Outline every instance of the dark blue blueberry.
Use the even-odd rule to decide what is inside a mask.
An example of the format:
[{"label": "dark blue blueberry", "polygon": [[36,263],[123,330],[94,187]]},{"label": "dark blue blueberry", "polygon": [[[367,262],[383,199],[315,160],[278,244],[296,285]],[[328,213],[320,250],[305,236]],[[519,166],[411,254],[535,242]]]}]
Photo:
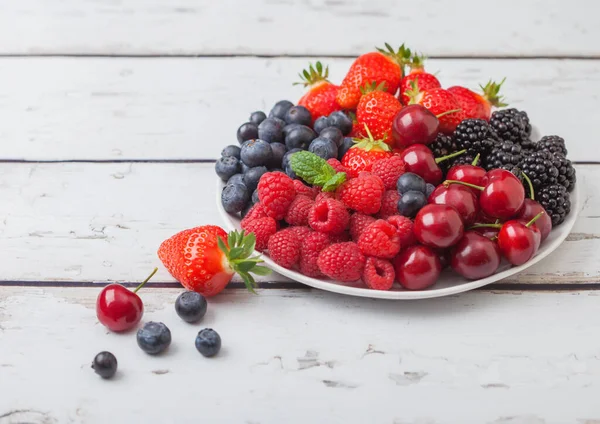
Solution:
[{"label": "dark blue blueberry", "polygon": [[233,214],[241,212],[250,200],[250,194],[248,188],[243,184],[231,184],[225,186],[222,191],[221,196],[221,201],[224,208],[226,212]]},{"label": "dark blue blueberry", "polygon": [[99,353],[95,356],[92,364],[92,368],[94,369],[95,373],[99,375],[103,378],[108,379],[114,376],[117,370],[118,363],[116,357],[111,353],[107,351],[104,351]]},{"label": "dark blue blueberry", "polygon": [[316,134],[310,127],[302,125],[297,126],[299,127],[294,128],[289,132],[285,138],[285,143],[288,150],[299,149],[306,150],[312,141],[316,138]]},{"label": "dark blue blueberry", "polygon": [[341,161],[346,152],[355,144],[353,139],[350,137],[345,137],[343,140],[342,145],[339,147],[338,152],[338,160],[340,160]]},{"label": "dark blue blueberry", "polygon": [[308,150],[318,156],[326,160],[333,158],[337,158],[338,152],[338,148],[336,144],[333,140],[320,136],[312,141],[310,145]]},{"label": "dark blue blueberry", "polygon": [[420,191],[412,191],[412,190],[404,193],[398,202],[398,210],[400,214],[406,217],[414,217],[421,208],[427,204],[427,200],[424,193]]},{"label": "dark blue blueberry", "polygon": [[234,175],[227,180],[227,184],[235,184],[233,183],[243,184],[243,174],[241,173],[239,173]]},{"label": "dark blue blueberry", "polygon": [[322,116],[317,119],[316,118],[313,128],[318,135],[321,131],[330,126],[329,124],[328,117],[324,116]]},{"label": "dark blue blueberry", "polygon": [[287,112],[290,108],[294,106],[293,103],[287,100],[282,100],[278,102],[277,102],[271,110],[269,114],[269,118],[274,117],[276,117],[283,120],[284,119]]},{"label": "dark blue blueberry", "polygon": [[297,175],[296,174],[293,170],[289,164],[284,168],[286,175],[293,179],[298,179]]},{"label": "dark blue blueberry", "polygon": [[185,291],[178,296],[175,303],[175,309],[178,316],[185,321],[189,323],[198,322],[206,314],[207,308],[207,302],[205,297],[199,293],[192,291]]},{"label": "dark blue blueberry", "polygon": [[247,165],[240,161],[242,170],[242,174],[243,174],[247,173],[250,168],[251,170],[251,168],[247,166]]},{"label": "dark blue blueberry", "polygon": [[426,190],[425,192],[427,199],[435,189],[436,188],[433,184],[427,183],[426,186]]},{"label": "dark blue blueberry", "polygon": [[284,170],[281,168],[271,168],[270,167],[269,172],[277,172],[284,173]]},{"label": "dark blue blueberry", "polygon": [[333,127],[329,127],[324,129],[324,130],[320,132],[319,137],[326,138],[330,139],[336,143],[336,146],[340,147],[343,141],[344,136],[343,135],[341,131],[337,128]]},{"label": "dark blue blueberry", "polygon": [[397,182],[397,189],[400,194],[403,194],[409,191],[418,191],[424,193],[426,192],[426,182],[418,175],[410,172],[406,172],[400,176]]},{"label": "dark blue blueberry", "polygon": [[221,347],[221,339],[218,333],[212,329],[207,328],[200,331],[197,336],[195,340],[195,344],[196,348],[203,356],[207,357],[211,357],[216,355],[220,351]]},{"label": "dark blue blueberry", "polygon": [[256,188],[253,193],[251,197],[251,203],[254,204],[258,203],[259,202],[259,198],[258,191]]},{"label": "dark blue blueberry", "polygon": [[272,118],[266,118],[258,127],[258,138],[265,141],[269,143],[278,142],[283,142],[284,139],[283,134],[283,129],[285,125],[283,121]]},{"label": "dark blue blueberry", "polygon": [[277,168],[281,166],[283,157],[287,150],[285,145],[280,143],[271,143],[270,145],[272,152],[272,158],[269,166],[272,168]]},{"label": "dark blue blueberry", "polygon": [[240,159],[240,152],[241,150],[239,146],[233,145],[229,145],[224,148],[221,153],[222,157],[232,156],[238,159]]},{"label": "dark blue blueberry", "polygon": [[253,123],[258,126],[259,124],[267,118],[266,114],[262,111],[254,111],[250,116],[249,121]]},{"label": "dark blue blueberry", "polygon": [[245,141],[253,139],[258,138],[258,126],[252,122],[248,122],[243,124],[238,128],[237,133],[237,138],[239,143],[241,144]]},{"label": "dark blue blueberry", "polygon": [[157,354],[162,352],[169,347],[171,340],[171,332],[164,323],[150,321],[137,331],[137,342],[139,347],[145,352],[149,354]]},{"label": "dark blue blueberry", "polygon": [[288,133],[295,128],[299,127],[302,125],[300,124],[294,123],[292,124],[288,124],[283,128],[283,132],[284,138],[287,137]]},{"label": "dark blue blueberry", "polygon": [[312,116],[309,110],[303,106],[294,106],[287,110],[285,117],[286,124],[291,124],[295,123],[303,125],[310,126],[312,120]]},{"label": "dark blue blueberry", "polygon": [[249,168],[247,172],[244,174],[243,181],[250,194],[255,190],[262,175],[268,172],[268,169],[264,166]]},{"label": "dark blue blueberry", "polygon": [[351,132],[353,124],[351,119],[342,111],[337,111],[329,114],[328,120],[329,126],[336,127],[341,131],[344,136],[349,134]]},{"label": "dark blue blueberry", "polygon": [[289,166],[290,156],[294,153],[301,151],[302,151],[302,149],[296,148],[288,151],[284,156],[282,160],[282,169],[284,169],[284,170]]},{"label": "dark blue blueberry", "polygon": [[232,156],[226,156],[218,159],[215,164],[215,170],[218,176],[224,181],[226,181],[234,175],[241,172],[241,166],[240,161],[236,158]]},{"label": "dark blue blueberry", "polygon": [[250,167],[260,166],[265,165],[266,166],[270,164],[273,154],[270,145],[265,141],[256,139],[258,140],[252,140],[242,146],[241,151],[241,161]]}]

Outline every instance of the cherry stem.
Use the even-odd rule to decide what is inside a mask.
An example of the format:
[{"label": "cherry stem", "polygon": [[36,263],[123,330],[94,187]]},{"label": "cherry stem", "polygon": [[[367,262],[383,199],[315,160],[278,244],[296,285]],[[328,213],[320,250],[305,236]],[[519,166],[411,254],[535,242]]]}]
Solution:
[{"label": "cherry stem", "polygon": [[447,187],[451,184],[458,184],[462,185],[482,191],[484,190],[484,187],[475,185],[470,183],[465,182],[456,180],[447,180],[443,182],[443,184],[446,188]]},{"label": "cherry stem", "polygon": [[137,293],[155,274],[158,270],[158,268],[154,268],[154,269],[150,275],[139,285],[134,289],[133,293]]},{"label": "cherry stem", "polygon": [[477,223],[472,226],[468,229],[483,228],[501,228],[502,226],[502,224],[493,224]]},{"label": "cherry stem", "polygon": [[460,109],[455,109],[447,111],[444,112],[437,115],[434,116],[439,119],[439,118],[452,113],[460,112],[462,109],[458,108]]},{"label": "cherry stem", "polygon": [[443,161],[450,159],[463,154],[466,152],[466,148],[462,150],[457,152],[455,152],[446,156],[435,158],[436,165]]},{"label": "cherry stem", "polygon": [[537,220],[546,212],[542,211],[539,213],[529,221],[526,225],[526,227],[529,227],[537,221]]},{"label": "cherry stem", "polygon": [[521,174],[526,181],[529,187],[530,193],[530,198],[533,200],[535,200],[534,188],[533,187],[531,179],[523,172]]},{"label": "cherry stem", "polygon": [[477,164],[479,161],[480,157],[480,153],[478,153],[471,164],[473,166],[477,166]]}]

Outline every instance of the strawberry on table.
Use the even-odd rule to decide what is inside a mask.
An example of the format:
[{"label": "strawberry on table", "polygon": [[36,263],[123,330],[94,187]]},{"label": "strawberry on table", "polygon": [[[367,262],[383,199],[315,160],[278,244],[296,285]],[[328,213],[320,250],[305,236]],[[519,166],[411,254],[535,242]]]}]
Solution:
[{"label": "strawberry on table", "polygon": [[338,86],[328,81],[328,67],[323,68],[322,62],[316,62],[315,68],[311,63],[308,70],[304,70],[300,75],[302,82],[295,84],[302,84],[309,89],[298,101],[298,105],[303,106],[310,111],[313,121],[323,116],[328,117],[332,112],[341,110],[341,106],[337,103],[336,98],[339,88]]},{"label": "strawberry on table", "polygon": [[453,132],[461,121],[461,108],[454,96],[447,90],[440,88],[436,88],[424,91],[419,90],[417,86],[415,89],[408,92],[410,99],[410,104],[420,104],[426,108],[438,118],[440,131],[444,133],[449,134]]},{"label": "strawberry on table", "polygon": [[386,143],[381,140],[375,140],[369,129],[366,125],[365,130],[367,137],[355,140],[356,144],[350,148],[342,158],[342,165],[348,170],[348,174],[352,177],[356,177],[362,171],[369,171],[374,163],[379,160],[388,158],[392,156],[391,149]]},{"label": "strawberry on table", "polygon": [[392,127],[393,119],[402,107],[398,99],[392,94],[385,91],[385,83],[382,83],[377,86],[374,84],[368,84],[361,90],[363,94],[357,106],[356,115],[359,127],[363,127],[367,126],[375,139],[379,139],[388,144],[392,144]]},{"label": "strawberry on table", "polygon": [[504,107],[508,105],[502,102],[502,96],[499,95],[499,91],[505,80],[504,78],[500,83],[496,83],[490,80],[485,86],[480,85],[483,94],[477,93],[467,88],[459,86],[452,86],[447,89],[455,98],[461,109],[461,121],[469,118],[489,120],[491,116],[491,107]]},{"label": "strawberry on table", "polygon": [[415,54],[408,65],[411,70],[406,76],[402,78],[399,88],[399,97],[403,105],[407,105],[410,101],[410,96],[406,93],[417,88],[421,91],[424,91],[441,87],[441,84],[435,75],[426,72],[423,65],[424,57]]}]

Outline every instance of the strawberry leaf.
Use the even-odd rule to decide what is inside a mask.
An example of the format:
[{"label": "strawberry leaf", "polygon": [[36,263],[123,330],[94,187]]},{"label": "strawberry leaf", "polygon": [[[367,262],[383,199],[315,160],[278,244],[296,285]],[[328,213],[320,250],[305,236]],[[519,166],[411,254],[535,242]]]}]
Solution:
[{"label": "strawberry leaf", "polygon": [[260,266],[258,265],[253,268],[252,268],[251,272],[257,275],[265,276],[270,274],[272,271],[268,268],[264,266]]}]

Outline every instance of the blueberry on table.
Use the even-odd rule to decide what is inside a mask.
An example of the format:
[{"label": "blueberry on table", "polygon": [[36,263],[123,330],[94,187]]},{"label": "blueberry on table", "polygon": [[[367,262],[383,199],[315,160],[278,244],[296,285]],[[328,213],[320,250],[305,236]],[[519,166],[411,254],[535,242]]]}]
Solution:
[{"label": "blueberry on table", "polygon": [[316,134],[309,126],[299,125],[288,132],[285,138],[285,144],[288,150],[299,149],[306,150],[310,144],[317,136]]},{"label": "blueberry on table", "polygon": [[216,355],[220,351],[221,345],[221,339],[218,333],[212,329],[208,328],[200,331],[197,336],[195,340],[195,344],[196,348],[203,356],[207,357],[211,357]]},{"label": "blueberry on table", "polygon": [[251,203],[254,204],[258,203],[259,201],[259,196],[257,188],[252,194],[251,199]]},{"label": "blueberry on table", "polygon": [[149,354],[157,354],[162,352],[168,348],[171,342],[171,332],[165,324],[161,322],[154,322],[150,321],[137,331],[137,337],[136,335],[138,345],[143,351]]},{"label": "blueberry on table", "polygon": [[111,353],[107,351],[102,351],[95,356],[92,365],[93,370],[94,368],[95,373],[105,379],[112,378],[115,374],[117,370],[118,363],[116,357]]},{"label": "blueberry on table", "polygon": [[320,132],[319,137],[328,138],[335,142],[338,147],[341,146],[344,137],[342,133],[338,128],[333,127],[329,127],[324,129],[324,130]]},{"label": "blueberry on table", "polygon": [[403,174],[398,178],[397,185],[397,189],[400,194],[403,194],[409,191],[417,191],[425,194],[426,188],[426,182],[419,175],[409,172]]},{"label": "blueberry on table", "polygon": [[259,181],[262,175],[268,172],[268,169],[264,166],[258,166],[260,167],[249,168],[247,172],[244,174],[243,181],[244,184],[247,188],[249,192],[253,192],[257,187]]},{"label": "blueberry on table", "polygon": [[265,141],[269,143],[278,142],[282,142],[284,139],[283,133],[283,129],[285,126],[284,122],[275,118],[266,118],[258,127],[258,138]]},{"label": "blueberry on table", "polygon": [[242,219],[243,218],[244,218],[252,208],[253,206],[253,205],[250,201],[247,206],[242,211],[240,215]]},{"label": "blueberry on table", "polygon": [[234,175],[227,180],[227,185],[234,184],[244,184],[243,180],[243,176],[245,176],[241,173],[238,173]]},{"label": "blueberry on table", "polygon": [[198,322],[206,314],[207,308],[207,302],[205,297],[199,293],[192,291],[185,291],[178,296],[175,303],[175,309],[178,316],[185,321],[189,323]]},{"label": "blueberry on table", "polygon": [[242,162],[240,160],[241,166],[242,174],[245,174],[250,168],[251,170],[251,168]]},{"label": "blueberry on table", "polygon": [[287,100],[282,100],[277,102],[271,110],[269,114],[269,118],[274,117],[284,120],[287,112],[290,108],[294,106],[293,103]]},{"label": "blueberry on table", "polygon": [[314,130],[318,135],[321,131],[330,126],[329,124],[328,117],[324,116],[321,116],[315,120],[313,128],[314,128]]},{"label": "blueberry on table", "polygon": [[282,160],[282,165],[281,165],[284,170],[289,166],[290,156],[295,153],[303,150],[299,148],[293,148],[295,149],[290,149],[284,156]]},{"label": "blueberry on table", "polygon": [[340,160],[341,161],[346,152],[355,144],[354,140],[350,137],[345,137],[343,140],[341,145],[338,150],[338,160]]},{"label": "blueberry on table", "polygon": [[333,158],[337,158],[338,152],[338,148],[336,144],[333,140],[319,136],[319,137],[312,141],[310,145],[308,150],[318,156],[326,160]]},{"label": "blueberry on table", "polygon": [[244,144],[241,149],[241,159],[243,163],[250,167],[262,166],[266,166],[270,164],[272,157],[272,153],[271,146],[265,141],[257,139],[258,140],[252,140]]},{"label": "blueberry on table", "polygon": [[245,141],[253,139],[258,138],[258,126],[252,122],[248,122],[243,124],[238,128],[237,133],[237,138],[239,143],[241,144]]},{"label": "blueberry on table", "polygon": [[223,181],[227,181],[234,175],[241,172],[242,170],[240,162],[238,159],[232,156],[226,156],[218,159],[215,164],[215,170],[217,174]]},{"label": "blueberry on table", "polygon": [[427,198],[428,198],[435,189],[436,188],[433,184],[427,183],[426,186],[425,194]]},{"label": "blueberry on table", "polygon": [[240,152],[241,150],[239,146],[233,145],[229,145],[224,148],[221,153],[221,156],[224,157],[232,156],[238,159],[240,159]]},{"label": "blueberry on table", "polygon": [[312,116],[309,110],[303,106],[294,106],[287,110],[284,121],[288,124],[292,124],[295,123],[309,126],[312,121]]},{"label": "blueberry on table", "polygon": [[282,163],[283,157],[287,151],[286,146],[281,143],[271,143],[270,145],[272,152],[272,158],[269,164],[270,168],[279,168]]},{"label": "blueberry on table", "polygon": [[331,113],[328,118],[328,122],[329,126],[338,128],[344,136],[349,134],[351,132],[353,124],[351,119],[342,111],[337,111]]},{"label": "blueberry on table", "polygon": [[262,111],[255,111],[250,115],[249,122],[251,122],[258,126],[259,124],[267,118],[266,114]]},{"label": "blueberry on table", "polygon": [[284,169],[286,175],[293,179],[298,179],[297,175],[296,174],[293,170],[289,164]]},{"label": "blueberry on table", "polygon": [[224,187],[221,194],[221,199],[223,207],[227,213],[233,214],[241,212],[250,200],[250,194],[245,184],[229,184]]},{"label": "blueberry on table", "polygon": [[284,138],[288,136],[286,135],[292,130],[303,125],[295,123],[294,123],[290,124],[288,124],[284,126],[283,131]]},{"label": "blueberry on table", "polygon": [[414,191],[410,190],[403,194],[398,202],[398,210],[400,214],[406,217],[414,217],[421,208],[427,204],[427,200],[424,193],[420,191]]}]

